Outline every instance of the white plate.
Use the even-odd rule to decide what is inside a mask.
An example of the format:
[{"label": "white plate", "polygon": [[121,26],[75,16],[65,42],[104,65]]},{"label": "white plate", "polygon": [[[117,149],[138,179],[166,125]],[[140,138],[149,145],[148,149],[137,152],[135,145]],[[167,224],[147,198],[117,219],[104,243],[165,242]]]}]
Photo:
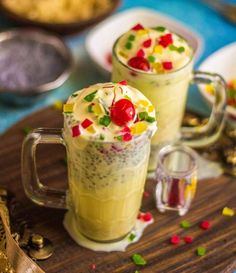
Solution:
[{"label": "white plate", "polygon": [[107,77],[109,77],[112,69],[111,65],[107,61],[107,55],[111,53],[112,47],[116,39],[136,24],[139,23],[143,24],[145,26],[150,26],[162,25],[168,28],[172,31],[177,33],[182,36],[185,37],[194,50],[195,52],[195,59],[199,57],[202,52],[203,48],[203,41],[200,35],[194,32],[187,27],[181,23],[173,19],[155,11],[149,9],[139,8],[134,8],[117,14],[110,17],[99,24],[94,28],[90,31],[86,38],[85,45],[88,53],[90,57],[102,73]]},{"label": "white plate", "polygon": [[[236,42],[234,42],[220,49],[212,54],[200,65],[199,70],[204,71],[216,73],[220,74],[225,80],[227,82],[232,79],[236,79]],[[200,87],[200,91],[202,95],[206,100],[208,103],[212,104],[214,99],[205,89],[204,87]],[[236,109],[231,106],[227,106],[227,114],[228,114],[235,119],[236,119]]]}]

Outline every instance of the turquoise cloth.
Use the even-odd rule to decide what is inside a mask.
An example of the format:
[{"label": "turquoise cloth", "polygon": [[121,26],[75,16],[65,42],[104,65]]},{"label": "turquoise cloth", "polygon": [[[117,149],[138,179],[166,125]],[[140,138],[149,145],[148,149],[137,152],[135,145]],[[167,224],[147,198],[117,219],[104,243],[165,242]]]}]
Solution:
[{"label": "turquoise cloth", "polygon": [[[205,45],[204,51],[196,66],[214,51],[232,42],[236,41],[236,26],[228,22],[217,13],[205,5],[201,1],[195,0],[138,0],[134,1],[130,0],[124,0],[118,12],[129,8],[138,7],[145,7],[150,8],[179,20],[179,21],[184,23],[197,32],[203,37]],[[34,103],[27,106],[21,107],[7,105],[0,101],[0,133],[3,132],[13,124],[27,115],[39,109],[51,104],[56,100],[64,100],[74,91],[87,86],[93,83],[105,81],[96,70],[94,66],[89,60],[83,44],[86,33],[82,35],[74,36],[66,39],[67,44],[70,46],[76,59],[78,64],[75,71],[68,81],[62,86],[44,96]],[[206,114],[208,112],[208,108],[201,98],[196,89],[191,89],[187,105],[190,109]],[[11,27],[10,23],[0,15],[0,27],[2,30]]]}]

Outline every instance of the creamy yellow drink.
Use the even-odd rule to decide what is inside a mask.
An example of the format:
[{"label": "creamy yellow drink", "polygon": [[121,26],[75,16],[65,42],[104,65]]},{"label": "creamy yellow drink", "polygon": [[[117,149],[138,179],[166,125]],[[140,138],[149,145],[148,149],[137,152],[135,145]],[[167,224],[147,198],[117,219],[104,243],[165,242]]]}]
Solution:
[{"label": "creamy yellow drink", "polygon": [[[193,52],[191,48],[185,40],[176,34],[163,27],[149,28],[144,28],[142,25],[138,24],[118,39],[114,46],[112,63],[113,67],[112,76],[112,81],[118,81],[122,79],[126,79],[129,85],[139,89],[152,103],[156,110],[158,126],[158,130],[152,139],[152,150],[154,156],[155,154],[155,148],[161,143],[172,141],[178,138],[181,123],[185,108],[188,88],[192,70],[192,58]],[[156,168],[156,160],[150,158],[150,169]]]},{"label": "creamy yellow drink", "polygon": [[81,90],[71,95],[64,107],[64,138],[67,146],[69,181],[69,192],[67,201],[70,217],[65,218],[70,222],[66,224],[67,228],[71,225],[76,226],[79,232],[90,239],[103,242],[118,240],[130,232],[134,225],[139,211],[146,177],[150,146],[150,139],[156,130],[155,110],[151,103],[143,94],[133,87],[127,86],[125,81],[117,84],[111,83],[97,84]]}]

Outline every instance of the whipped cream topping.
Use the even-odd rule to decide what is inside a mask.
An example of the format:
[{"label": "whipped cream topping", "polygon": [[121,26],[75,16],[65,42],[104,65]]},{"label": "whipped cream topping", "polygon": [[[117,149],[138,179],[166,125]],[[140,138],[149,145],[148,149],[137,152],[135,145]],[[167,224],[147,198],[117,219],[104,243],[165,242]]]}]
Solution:
[{"label": "whipped cream topping", "polygon": [[115,52],[119,60],[124,64],[138,70],[148,73],[155,73],[159,74],[166,73],[177,70],[183,67],[192,59],[193,51],[189,44],[183,38],[172,32],[171,32],[166,28],[161,26],[152,28],[143,27],[142,25],[138,24],[120,37],[115,46]]},{"label": "whipped cream topping", "polygon": [[123,141],[127,142],[149,131],[152,136],[157,129],[156,125],[155,110],[150,101],[140,92],[136,89],[130,86],[127,86],[125,81],[118,83],[101,83],[90,86],[72,94],[63,108],[65,124],[65,129],[70,131],[73,138],[81,137],[87,139],[98,141],[114,142],[119,141]]}]

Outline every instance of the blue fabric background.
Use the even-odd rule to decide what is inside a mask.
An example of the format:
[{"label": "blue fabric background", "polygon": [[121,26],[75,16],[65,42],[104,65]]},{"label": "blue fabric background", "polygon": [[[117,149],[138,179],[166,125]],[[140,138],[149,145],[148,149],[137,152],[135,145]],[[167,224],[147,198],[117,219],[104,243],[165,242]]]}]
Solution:
[{"label": "blue fabric background", "polygon": [[[197,62],[196,67],[208,56],[213,52],[230,43],[236,41],[236,26],[227,21],[216,12],[204,5],[202,1],[198,0],[123,0],[118,12],[133,7],[145,7],[153,9],[168,15],[184,23],[197,32],[204,38],[205,47],[202,56]],[[88,59],[83,43],[86,32],[82,35],[66,38],[66,41],[71,48],[75,57],[79,61],[75,71],[68,81],[64,85],[48,94],[32,104],[19,107],[7,105],[2,101],[0,101],[0,133],[4,131],[16,122],[32,112],[51,104],[56,100],[61,100],[65,99],[74,91],[80,88],[88,85],[92,83],[104,81]],[[188,101],[188,108],[204,113],[209,112],[205,104],[202,100],[196,89],[191,89]],[[0,15],[0,30],[7,29],[12,25]],[[235,0],[226,0],[235,3]]]}]

